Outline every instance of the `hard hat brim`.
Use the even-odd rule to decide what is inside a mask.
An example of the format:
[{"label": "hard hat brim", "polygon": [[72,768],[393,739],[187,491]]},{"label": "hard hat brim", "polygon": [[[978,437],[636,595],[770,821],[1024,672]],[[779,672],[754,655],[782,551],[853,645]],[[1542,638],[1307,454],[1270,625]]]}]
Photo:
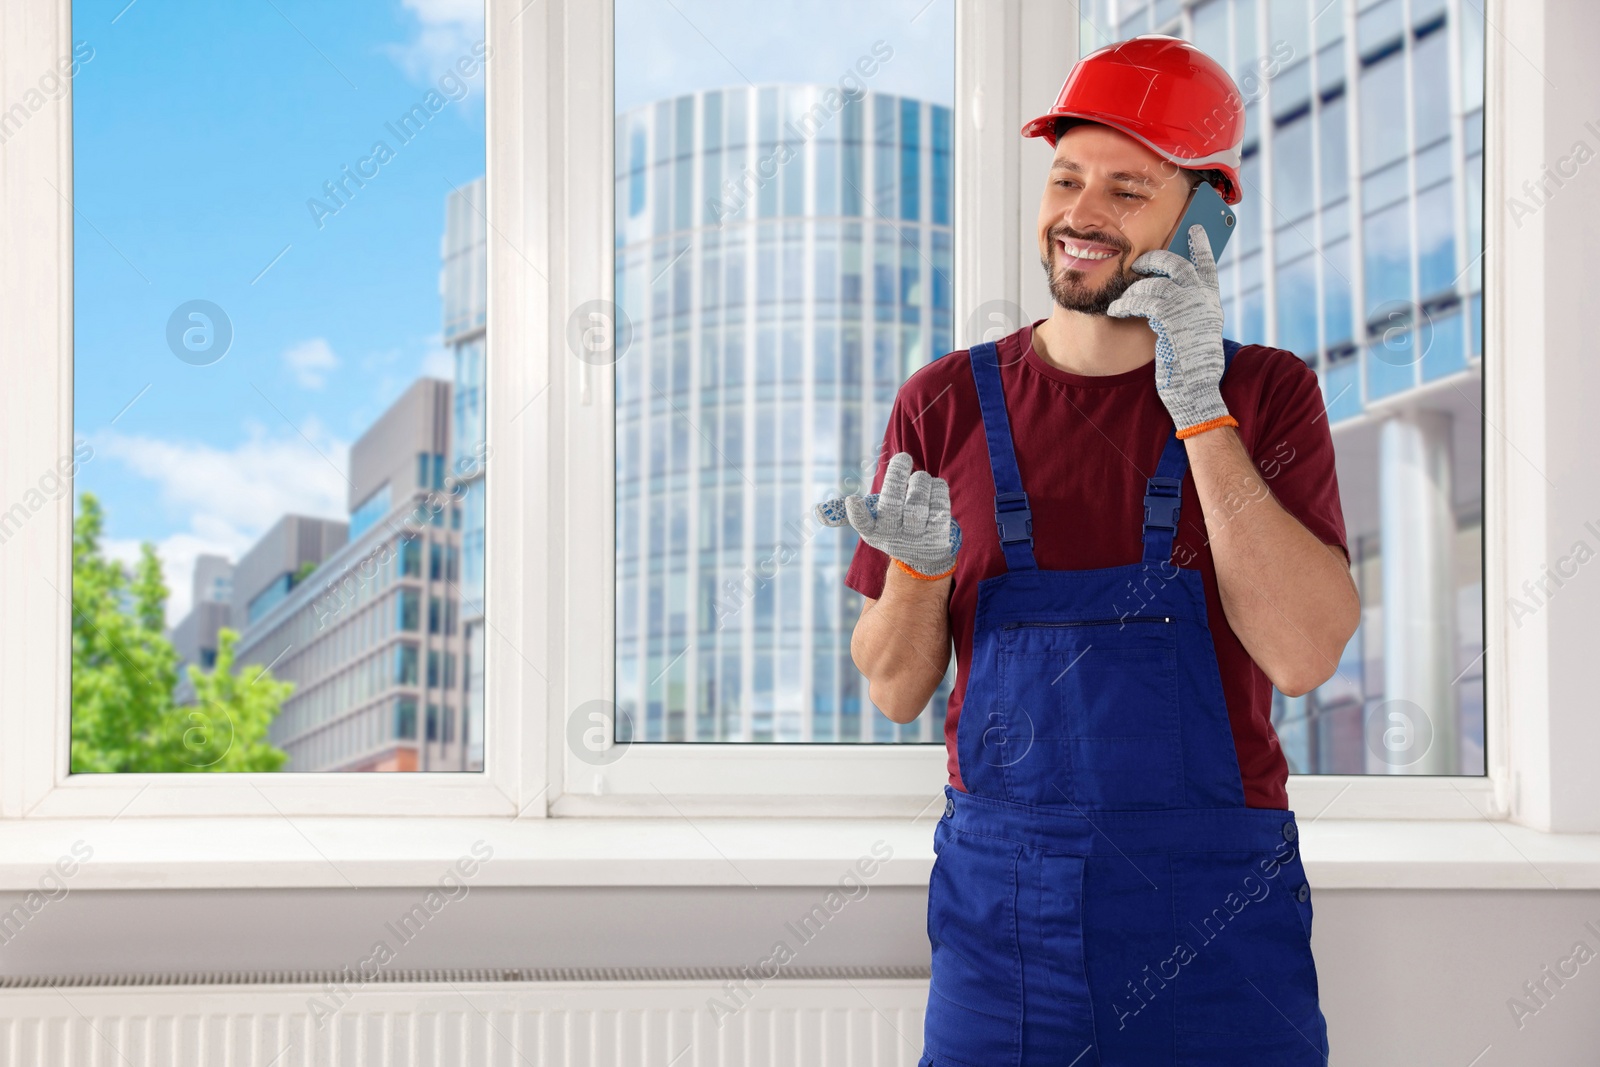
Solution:
[{"label": "hard hat brim", "polygon": [[1183,169],[1197,170],[1215,169],[1224,173],[1225,187],[1218,190],[1227,204],[1237,204],[1243,199],[1235,177],[1241,161],[1237,152],[1221,152],[1205,157],[1189,158],[1179,157],[1153,143],[1136,131],[1103,115],[1094,113],[1067,111],[1052,112],[1037,117],[1024,124],[1020,131],[1023,138],[1043,138],[1053,149],[1057,142],[1054,131],[1056,123],[1063,118],[1080,120],[1106,126],[1135,140],[1162,158]]}]

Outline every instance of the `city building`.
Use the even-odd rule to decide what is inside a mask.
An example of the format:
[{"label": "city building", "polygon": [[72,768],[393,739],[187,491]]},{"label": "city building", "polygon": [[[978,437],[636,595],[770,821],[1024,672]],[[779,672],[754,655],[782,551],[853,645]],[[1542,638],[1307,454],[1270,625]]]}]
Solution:
[{"label": "city building", "polygon": [[[269,740],[290,754],[287,771],[475,770],[466,757],[470,741],[461,723],[462,692],[458,586],[461,512],[445,476],[450,437],[450,382],[423,377],[414,382],[352,446],[350,456],[349,524],[321,524],[341,536],[314,560],[290,554],[314,520],[288,515],[239,562],[234,583],[234,617],[246,620],[240,642],[240,662],[270,665],[273,675],[297,686],[270,727]],[[320,564],[276,593],[281,573],[297,574],[303,561]]]},{"label": "city building", "polygon": [[856,541],[849,530],[818,529],[810,505],[849,483],[871,482],[884,427],[899,384],[911,371],[951,349],[951,110],[916,99],[817,85],[784,84],[708,89],[634,108],[616,116],[616,336],[628,340],[616,365],[616,689],[618,741],[938,742],[950,678],[929,702],[936,711],[901,727],[873,712],[849,655],[849,638],[861,599],[841,583]]},{"label": "city building", "polygon": [[487,305],[487,211],[485,179],[481,177],[446,195],[446,225],[441,241],[440,293],[443,311],[442,341],[453,353],[455,372],[451,470],[460,483],[461,530],[460,623],[462,630],[462,672],[466,685],[464,709],[468,764],[477,769],[483,766],[485,509],[486,442],[484,393]]},{"label": "city building", "polygon": [[1277,698],[1275,723],[1293,772],[1483,774],[1482,577],[1482,234],[1484,14],[1466,0],[1094,0],[1082,6],[1082,52],[1143,32],[1187,37],[1230,69],[1245,101],[1246,125],[1239,231],[1219,263],[1227,336],[1293,350],[1318,372],[1323,384],[1363,621],[1331,680],[1303,698]]},{"label": "city building", "polygon": [[213,668],[217,651],[217,634],[222,627],[232,627],[232,580],[235,566],[224,557],[212,554],[202,554],[196,558],[192,576],[192,610],[167,634],[178,655],[178,681],[174,693],[175,703],[182,705],[194,701],[194,689],[186,668],[194,665],[207,672]]}]

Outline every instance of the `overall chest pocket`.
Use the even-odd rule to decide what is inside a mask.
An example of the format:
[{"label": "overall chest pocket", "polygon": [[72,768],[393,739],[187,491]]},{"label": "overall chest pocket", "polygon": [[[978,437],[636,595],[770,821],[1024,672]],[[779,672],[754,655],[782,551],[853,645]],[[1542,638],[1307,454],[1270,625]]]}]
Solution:
[{"label": "overall chest pocket", "polygon": [[1000,715],[1005,745],[988,744],[986,751],[1004,751],[1006,759],[1000,763],[1009,798],[1017,802],[1108,810],[1184,807],[1184,775],[1178,693],[1175,628],[1169,618],[1154,616],[1122,620],[1012,624],[1001,631],[999,650]]}]

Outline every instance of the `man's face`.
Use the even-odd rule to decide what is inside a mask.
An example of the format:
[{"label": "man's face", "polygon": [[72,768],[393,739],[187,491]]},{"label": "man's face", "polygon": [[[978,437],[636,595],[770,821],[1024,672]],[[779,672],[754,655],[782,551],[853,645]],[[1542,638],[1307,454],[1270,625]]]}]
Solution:
[{"label": "man's face", "polygon": [[1191,188],[1188,174],[1126,135],[1100,124],[1074,124],[1059,139],[1041,203],[1038,225],[1041,259],[1055,303],[1069,310],[1100,315],[1135,282],[1146,276],[1132,272],[1131,264],[1147,251],[1164,248],[1187,206]]}]

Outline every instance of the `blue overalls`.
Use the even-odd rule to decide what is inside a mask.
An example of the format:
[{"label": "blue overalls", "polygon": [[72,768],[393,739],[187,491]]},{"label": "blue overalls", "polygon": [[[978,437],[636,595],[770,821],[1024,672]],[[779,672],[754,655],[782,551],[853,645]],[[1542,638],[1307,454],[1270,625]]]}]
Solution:
[{"label": "blue overalls", "polygon": [[[1324,1065],[1328,1049],[1310,943],[1312,907],[1291,810],[1247,808],[1207,616],[1201,573],[1170,563],[1187,452],[1173,430],[1144,496],[1143,559],[1131,565],[1075,571],[1040,571],[1033,556],[1031,515],[1017,466],[993,342],[970,349],[995,487],[995,511],[1007,570],[979,584],[970,669],[956,737],[963,792],[946,785],[946,806],[935,832],[927,927],[933,954],[922,1067],[1225,1067]],[[1240,345],[1224,341],[1228,364]]]}]

